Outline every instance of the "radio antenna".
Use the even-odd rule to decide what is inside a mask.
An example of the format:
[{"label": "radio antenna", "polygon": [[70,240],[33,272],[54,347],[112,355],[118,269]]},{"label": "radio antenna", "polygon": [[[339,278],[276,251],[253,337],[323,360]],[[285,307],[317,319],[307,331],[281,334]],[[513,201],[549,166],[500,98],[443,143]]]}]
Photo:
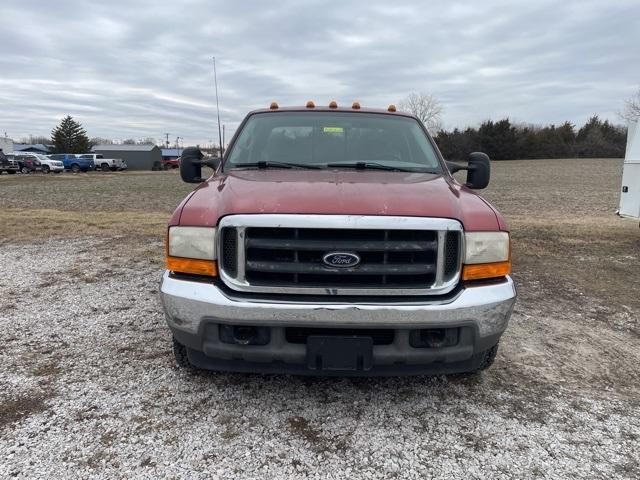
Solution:
[{"label": "radio antenna", "polygon": [[220,158],[222,158],[224,149],[222,142],[222,133],[220,119],[219,103],[218,96],[217,76],[216,67],[216,59],[214,55],[213,59],[214,75],[214,79],[216,99],[217,119],[219,135],[220,154]]}]

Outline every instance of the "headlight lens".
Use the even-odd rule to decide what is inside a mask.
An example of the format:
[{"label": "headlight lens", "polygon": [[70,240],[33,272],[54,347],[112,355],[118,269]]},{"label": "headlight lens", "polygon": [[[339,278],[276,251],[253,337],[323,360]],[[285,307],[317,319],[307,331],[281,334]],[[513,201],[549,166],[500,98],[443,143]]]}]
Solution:
[{"label": "headlight lens", "polygon": [[177,226],[169,228],[168,243],[168,252],[170,256],[206,260],[216,260],[216,250],[215,243],[216,229],[209,227],[186,227]]},{"label": "headlight lens", "polygon": [[465,234],[465,255],[464,264],[474,264],[500,262],[509,260],[509,234],[506,232],[469,232]]}]

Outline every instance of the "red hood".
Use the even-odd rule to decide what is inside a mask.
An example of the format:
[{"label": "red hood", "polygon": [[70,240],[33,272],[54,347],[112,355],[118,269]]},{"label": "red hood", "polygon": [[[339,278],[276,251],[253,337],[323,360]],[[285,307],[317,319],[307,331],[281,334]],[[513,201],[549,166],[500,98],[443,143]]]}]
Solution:
[{"label": "red hood", "polygon": [[276,213],[285,214],[341,214],[437,217],[456,219],[463,223],[465,230],[488,230],[507,229],[502,219],[483,199],[471,191],[440,175],[416,173],[379,171],[311,170],[243,170],[212,178],[198,187],[177,209],[170,224],[205,226],[215,226],[223,216],[234,214]]}]

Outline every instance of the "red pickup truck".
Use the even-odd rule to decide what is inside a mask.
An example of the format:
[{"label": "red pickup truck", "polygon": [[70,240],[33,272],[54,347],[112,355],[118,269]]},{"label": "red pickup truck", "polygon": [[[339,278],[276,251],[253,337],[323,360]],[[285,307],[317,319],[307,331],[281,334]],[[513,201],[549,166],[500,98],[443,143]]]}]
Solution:
[{"label": "red pickup truck", "polygon": [[[335,375],[434,374],[481,371],[492,364],[516,300],[516,290],[511,277],[511,247],[507,224],[497,210],[473,191],[487,186],[490,172],[489,158],[483,153],[471,153],[467,165],[446,162],[420,120],[409,114],[389,109],[340,108],[333,102],[327,107],[317,107],[310,101],[306,106],[281,108],[275,103],[268,109],[250,112],[239,127],[221,162],[205,158],[195,147],[184,150],[180,169],[183,180],[200,184],[177,208],[168,225],[166,269],[161,282],[161,299],[173,337],[175,358],[181,367],[237,371]],[[457,183],[451,172],[466,168],[466,184]],[[201,178],[202,166],[215,168],[212,177]]]}]

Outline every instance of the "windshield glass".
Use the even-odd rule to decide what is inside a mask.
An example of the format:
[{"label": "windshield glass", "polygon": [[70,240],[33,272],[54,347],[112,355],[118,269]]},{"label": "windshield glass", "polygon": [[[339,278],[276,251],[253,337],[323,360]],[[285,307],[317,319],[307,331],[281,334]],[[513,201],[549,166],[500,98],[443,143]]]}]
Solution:
[{"label": "windshield glass", "polygon": [[251,115],[234,143],[225,163],[225,170],[253,165],[259,162],[288,163],[326,168],[340,168],[340,164],[350,165],[371,163],[416,172],[441,172],[441,167],[438,158],[426,134],[415,119],[395,115],[339,112],[276,112]]}]

